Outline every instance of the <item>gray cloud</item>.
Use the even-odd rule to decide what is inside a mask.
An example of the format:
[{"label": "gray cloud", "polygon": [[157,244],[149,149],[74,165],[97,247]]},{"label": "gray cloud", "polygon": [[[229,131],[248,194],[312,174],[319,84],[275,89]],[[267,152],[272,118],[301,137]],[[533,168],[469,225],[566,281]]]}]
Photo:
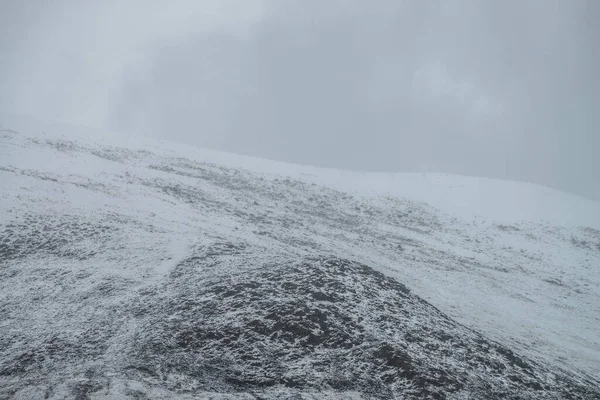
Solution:
[{"label": "gray cloud", "polygon": [[600,113],[600,56],[597,41],[599,34],[600,3],[593,0],[554,2],[542,0],[516,1],[442,0],[425,2],[386,0],[368,3],[363,1],[273,0],[264,4],[243,35],[231,29],[200,30],[186,29],[183,35],[160,35],[147,44],[135,63],[122,63],[118,75],[111,75],[118,84],[104,100],[106,111],[98,119],[113,129],[159,136],[207,147],[304,164],[374,171],[434,171],[532,181],[600,200]]},{"label": "gray cloud", "polygon": [[[196,37],[157,50],[148,79],[135,80],[125,92],[117,125],[127,120],[132,129],[149,115],[159,131],[174,138],[210,147],[299,163],[368,170],[407,171],[439,171],[533,181],[599,198],[600,167],[593,150],[599,151],[598,119],[592,108],[599,105],[597,76],[600,66],[594,47],[596,3],[589,2],[467,2],[411,2],[381,1],[374,3],[278,2],[248,40],[237,40],[226,36]],[[130,93],[152,100],[137,111]]]}]

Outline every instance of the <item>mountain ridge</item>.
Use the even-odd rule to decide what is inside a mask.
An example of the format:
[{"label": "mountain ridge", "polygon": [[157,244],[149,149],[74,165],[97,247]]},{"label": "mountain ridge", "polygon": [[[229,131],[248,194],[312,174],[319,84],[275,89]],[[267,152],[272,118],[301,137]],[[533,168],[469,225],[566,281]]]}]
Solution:
[{"label": "mountain ridge", "polygon": [[[575,226],[589,226],[600,231],[600,202],[556,189],[534,183],[454,174],[427,172],[400,173],[394,172],[364,172],[286,163],[252,156],[229,153],[161,139],[139,137],[123,133],[95,130],[66,123],[51,122],[4,113],[0,113],[3,126],[7,129],[13,128],[31,134],[57,139],[86,141],[90,145],[102,144],[135,149],[142,148],[166,154],[175,153],[188,157],[231,167],[240,167],[246,170],[306,180],[353,194],[408,197],[437,207],[443,212],[462,218],[480,217],[508,222],[523,220],[556,223]],[[544,212],[535,211],[541,207]],[[514,200],[520,204],[514,205]],[[454,188],[461,190],[448,190]]]}]

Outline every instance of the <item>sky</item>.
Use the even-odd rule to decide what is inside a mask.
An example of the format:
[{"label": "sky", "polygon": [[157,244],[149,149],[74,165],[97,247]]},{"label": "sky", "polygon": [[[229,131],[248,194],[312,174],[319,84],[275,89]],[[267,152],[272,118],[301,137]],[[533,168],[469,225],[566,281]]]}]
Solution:
[{"label": "sky", "polygon": [[534,182],[600,201],[600,25],[600,2],[596,0],[373,0],[180,0],[162,1],[140,0],[58,0],[0,1],[0,110],[135,135],[151,136],[226,151],[301,164],[366,171],[407,172],[438,172]]}]

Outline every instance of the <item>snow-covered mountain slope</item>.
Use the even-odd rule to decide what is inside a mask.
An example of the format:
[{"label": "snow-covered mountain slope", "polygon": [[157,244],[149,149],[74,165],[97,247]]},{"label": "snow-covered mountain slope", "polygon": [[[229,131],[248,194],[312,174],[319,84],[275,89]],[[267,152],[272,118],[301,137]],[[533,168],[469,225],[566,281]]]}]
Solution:
[{"label": "snow-covered mountain slope", "polygon": [[367,174],[289,165],[162,142],[84,133],[82,129],[1,116],[0,140],[0,397],[31,398],[157,398],[213,396],[284,398],[301,392],[305,398],[390,396],[400,393],[409,398],[508,398],[598,398],[600,346],[600,204],[531,184],[429,174]]}]

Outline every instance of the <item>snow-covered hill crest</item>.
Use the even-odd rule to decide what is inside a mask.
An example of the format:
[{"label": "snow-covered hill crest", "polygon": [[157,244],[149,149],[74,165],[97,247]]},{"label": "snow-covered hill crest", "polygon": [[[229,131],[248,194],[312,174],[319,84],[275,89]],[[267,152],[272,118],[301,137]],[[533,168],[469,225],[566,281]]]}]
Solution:
[{"label": "snow-covered hill crest", "polygon": [[[600,363],[600,208],[597,203],[533,185],[438,175],[393,175],[352,173],[288,165],[166,143],[81,136],[78,129],[5,118],[0,141],[0,393],[24,398],[73,396],[83,398],[145,395],[153,399],[219,391],[223,397],[247,388],[274,397],[302,393],[306,396],[366,396],[397,391],[418,398],[438,394],[451,398],[478,392],[542,398],[569,392],[580,398],[599,396],[591,391],[600,378],[595,367]],[[443,359],[438,377],[426,357],[441,357],[444,341],[416,334],[420,328],[437,329],[459,350]],[[289,360],[274,368],[261,345],[280,350]],[[373,307],[386,297],[397,297],[379,316]],[[384,296],[382,286],[410,287],[410,296],[400,289]],[[328,263],[341,263],[351,274],[332,273]],[[342,309],[332,295],[351,292]],[[229,356],[227,365],[197,362]],[[358,364],[351,366],[333,361],[349,357]],[[316,290],[321,281],[336,290]],[[478,345],[496,351],[477,354]],[[289,285],[305,280],[302,291]],[[339,320],[354,326],[347,333]],[[364,279],[357,288],[347,280]],[[374,275],[361,274],[363,266]]]}]

